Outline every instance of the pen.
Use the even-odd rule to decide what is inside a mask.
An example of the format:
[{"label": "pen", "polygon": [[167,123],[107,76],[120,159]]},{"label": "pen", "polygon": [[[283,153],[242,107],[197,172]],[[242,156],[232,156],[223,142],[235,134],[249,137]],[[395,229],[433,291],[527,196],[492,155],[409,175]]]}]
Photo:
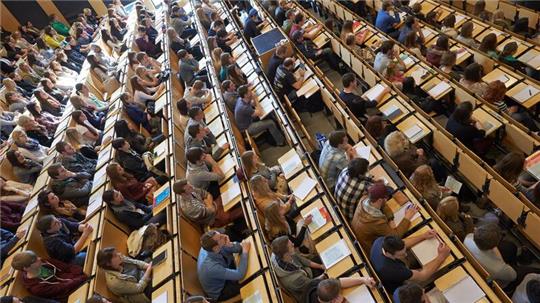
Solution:
[{"label": "pen", "polygon": [[532,96],[532,93],[530,89],[528,89],[529,95]]}]

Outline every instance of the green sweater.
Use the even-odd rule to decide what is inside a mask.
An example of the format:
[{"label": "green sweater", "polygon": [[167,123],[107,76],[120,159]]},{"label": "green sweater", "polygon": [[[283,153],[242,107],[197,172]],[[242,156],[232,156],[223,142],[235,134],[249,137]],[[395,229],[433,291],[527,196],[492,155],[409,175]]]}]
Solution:
[{"label": "green sweater", "polygon": [[64,24],[58,21],[52,21],[51,24],[52,28],[54,29],[60,34],[64,36],[69,36],[69,27],[68,27]]}]

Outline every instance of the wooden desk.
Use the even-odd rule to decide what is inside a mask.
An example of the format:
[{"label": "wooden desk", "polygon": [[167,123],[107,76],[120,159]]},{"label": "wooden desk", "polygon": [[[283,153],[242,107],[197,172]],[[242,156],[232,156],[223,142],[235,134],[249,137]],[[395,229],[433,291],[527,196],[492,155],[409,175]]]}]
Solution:
[{"label": "wooden desk", "polygon": [[497,46],[497,51],[501,52],[504,48],[505,45],[511,42],[516,42],[518,46],[518,48],[514,56],[518,57],[522,54],[533,45],[522,40],[517,40],[516,38],[510,37],[504,41]]},{"label": "wooden desk", "polygon": [[[373,165],[376,162],[382,158],[380,154],[378,152],[371,144],[368,140],[365,139],[360,141],[356,144],[354,146],[355,150],[357,148],[366,147],[370,147],[370,153],[368,159],[369,165]],[[360,155],[357,156],[360,157]]]},{"label": "wooden desk", "polygon": [[531,97],[523,102],[521,102],[517,99],[514,97],[517,95],[525,89],[530,85],[539,89],[540,89],[540,88],[536,86],[537,85],[532,82],[528,80],[523,81],[517,84],[512,88],[506,92],[506,96],[508,96],[526,108],[529,109],[533,107],[540,102],[540,93],[537,94]]},{"label": "wooden desk", "polygon": [[[349,270],[354,266],[359,264],[355,262],[361,262],[356,252],[356,248],[352,244],[346,236],[343,240],[344,240],[351,254],[338,262],[331,267],[326,269],[327,273],[330,278],[337,278]],[[315,245],[318,252],[320,254],[333,245],[338,242],[342,239],[340,235],[336,232],[335,232],[323,239]]]},{"label": "wooden desk", "polygon": [[231,198],[229,202],[227,202],[222,200],[224,211],[228,211],[242,201],[242,188],[239,183],[234,179],[236,178],[231,178],[230,180],[220,186],[220,191],[221,195],[230,195],[230,193],[235,192],[240,193]]},{"label": "wooden desk", "polygon": [[109,161],[111,158],[112,145],[110,143],[108,146],[103,149],[98,153],[98,157],[96,166],[96,170],[98,169]]},{"label": "wooden desk", "polygon": [[399,130],[405,134],[407,130],[411,128],[416,125],[420,127],[423,130],[412,138],[408,138],[412,144],[414,144],[421,140],[431,133],[431,129],[429,128],[423,123],[420,120],[416,115],[412,115],[414,116],[409,116],[408,118],[397,125],[398,130]]},{"label": "wooden desk", "polygon": [[[408,237],[408,238],[413,237],[420,236],[426,232],[427,232],[432,229],[429,227],[431,226],[424,226],[409,236]],[[439,267],[439,269],[448,265],[455,260],[455,259],[451,253]],[[435,230],[438,234],[442,233],[443,234],[445,233],[441,230]],[[447,244],[449,244],[444,241],[444,239],[437,239],[446,243]],[[411,251],[413,254],[415,253]]]},{"label": "wooden desk", "polygon": [[158,248],[152,255],[153,259],[163,252],[166,252],[166,258],[162,263],[157,265],[153,265],[153,270],[152,268],[153,273],[152,284],[154,288],[158,285],[163,281],[169,278],[174,272],[174,263],[173,261],[176,256],[173,253],[172,245],[172,241],[168,241],[168,242]]},{"label": "wooden desk", "polygon": [[495,132],[497,130],[502,126],[502,125],[503,124],[487,111],[492,111],[488,108],[483,106],[475,109],[472,114],[472,117],[482,124],[483,127],[486,132],[486,136],[488,136]]},{"label": "wooden desk", "polygon": [[[271,279],[268,271],[261,275],[260,275],[244,286],[240,290],[240,295],[243,301],[248,299],[253,300],[252,302],[266,302],[264,303],[275,302],[273,300],[275,296],[274,294],[274,289],[268,289],[266,283],[270,283]],[[261,299],[255,300],[252,296],[257,296]],[[265,284],[265,280],[267,281]]]},{"label": "wooden desk", "polygon": [[[419,207],[418,213],[420,214],[420,217],[416,218],[410,222],[409,230],[413,229],[413,228],[424,221],[424,218],[428,218],[430,217],[423,207],[420,206],[419,202],[415,199],[410,200],[410,202]],[[387,207],[393,212],[391,213],[395,213],[404,205],[401,205],[392,197],[386,202]]]},{"label": "wooden desk", "polygon": [[152,211],[154,216],[165,209],[166,209],[169,204],[170,204],[172,194],[169,182],[167,182],[154,192],[153,195],[154,201],[159,195],[168,190],[169,192],[169,196],[162,201],[157,205],[153,205]]},{"label": "wooden desk", "polygon": [[87,223],[93,227],[93,230],[90,236],[88,237],[83,245],[83,248],[87,248],[90,244],[90,243],[94,241],[99,237],[97,236],[101,236],[100,226],[101,220],[101,215],[102,214],[98,213],[88,219],[87,217],[83,223]]},{"label": "wooden desk", "polygon": [[518,60],[537,70],[540,70],[540,58],[539,60],[540,54],[540,48],[538,47],[534,47],[536,48],[531,49],[523,54],[518,58]]},{"label": "wooden desk", "polygon": [[49,178],[47,171],[42,171],[41,173],[36,180],[34,187],[32,191],[32,196],[33,196],[39,192],[43,188],[48,184]]},{"label": "wooden desk", "polygon": [[482,42],[483,38],[488,35],[488,34],[493,33],[496,35],[497,39],[497,44],[501,43],[504,40],[509,36],[507,33],[501,31],[494,28],[489,28],[489,29],[483,32],[477,36],[475,38],[476,41],[481,42]]},{"label": "wooden desk", "polygon": [[221,159],[217,162],[218,167],[221,169],[225,176],[224,180],[228,179],[229,178],[234,175],[236,171],[236,167],[238,166],[236,159],[231,156],[231,154],[227,154]]},{"label": "wooden desk", "polygon": [[[248,264],[246,273],[243,279],[238,282],[242,283],[249,279],[263,268],[267,268],[268,266],[264,257],[264,253],[262,245],[259,242],[256,237],[253,235],[244,240],[252,244],[248,253]],[[238,264],[240,259],[240,254],[238,254],[236,260],[236,264]],[[259,258],[260,257],[263,263],[263,264],[260,263]]]},{"label": "wooden desk", "polygon": [[465,47],[459,44],[455,44],[454,46],[450,48],[450,50],[456,52],[456,65],[460,65],[461,64],[467,60],[472,56],[472,53]]},{"label": "wooden desk", "polygon": [[375,179],[384,179],[386,185],[392,187],[392,188],[396,188],[397,187],[395,183],[391,177],[388,174],[381,164],[379,164],[369,170],[369,172],[373,177]]},{"label": "wooden desk", "polygon": [[[464,268],[460,266],[456,268],[455,268],[438,279],[434,281],[436,287],[442,292],[446,291],[447,290],[455,284],[468,276],[468,273],[463,269]],[[479,301],[475,302],[477,303],[482,302],[489,302],[489,299],[488,301],[485,297]]]},{"label": "wooden desk", "polygon": [[[475,37],[481,33],[485,30],[487,29],[487,25],[486,27],[482,22],[480,22],[474,19],[470,20],[473,22],[473,31],[472,36]],[[461,27],[463,24],[460,26]]]},{"label": "wooden desk", "polygon": [[[163,285],[157,289],[152,292],[152,303],[170,303],[175,302],[175,297],[177,303],[181,303],[182,291],[181,291],[180,279],[176,278],[168,281]],[[175,282],[178,284],[175,286]]]},{"label": "wooden desk", "polygon": [[491,72],[483,77],[482,80],[488,84],[496,80],[502,81],[505,85],[508,88],[515,84],[518,80],[522,78],[522,77],[518,75],[506,68],[501,66],[498,67]]},{"label": "wooden desk", "polygon": [[38,206],[37,195],[36,195],[32,197],[27,204],[23,214],[22,217],[21,221],[23,221],[27,219],[27,218],[31,216],[38,210]]},{"label": "wooden desk", "polygon": [[89,283],[85,283],[81,286],[68,297],[68,303],[84,303],[88,300],[87,299],[89,296],[88,292],[89,288]]},{"label": "wooden desk", "polygon": [[[448,80],[437,77],[433,77],[420,87],[433,98],[433,99],[438,100],[442,98],[452,91],[454,87]],[[436,95],[432,96],[431,96],[430,92],[430,90],[442,82],[445,82],[449,84],[449,87],[447,88],[443,91]]]},{"label": "wooden desk", "polygon": [[168,147],[169,141],[170,140],[166,139],[153,148],[153,155],[154,157],[153,162],[154,166],[155,166],[161,162],[161,161],[167,157],[168,153]]},{"label": "wooden desk", "polygon": [[424,36],[424,43],[429,43],[427,42],[435,41],[434,37],[435,38],[439,35],[437,32],[426,26],[425,26],[421,28],[421,30]]},{"label": "wooden desk", "polygon": [[215,119],[216,117],[221,115],[221,112],[217,102],[213,102],[208,106],[206,107],[204,111],[205,115],[205,120],[208,124],[209,123]]},{"label": "wooden desk", "polygon": [[434,75],[430,72],[431,69],[421,63],[422,64],[415,65],[404,73],[405,78],[406,77],[413,77],[415,81],[416,85],[420,86],[427,81],[433,78]]},{"label": "wooden desk", "polygon": [[[361,286],[349,287],[351,288],[342,289],[341,294],[346,298],[348,302],[374,303],[378,301],[373,297],[373,291],[365,285],[359,285]],[[353,278],[359,278],[361,277],[359,273],[355,273],[349,277]]]}]

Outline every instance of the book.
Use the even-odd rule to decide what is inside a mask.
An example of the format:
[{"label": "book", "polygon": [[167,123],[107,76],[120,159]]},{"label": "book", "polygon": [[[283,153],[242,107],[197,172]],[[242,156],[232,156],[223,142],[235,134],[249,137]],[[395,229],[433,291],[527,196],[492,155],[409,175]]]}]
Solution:
[{"label": "book", "polygon": [[221,194],[222,204],[223,206],[227,205],[242,193],[241,192],[240,186],[238,183],[234,183],[234,184]]},{"label": "book", "polygon": [[[278,159],[278,161],[285,176],[285,178],[289,178],[291,177],[298,171],[302,168],[302,162],[300,158],[293,148],[289,151],[285,155]],[[288,154],[291,153],[290,155]]]},{"label": "book", "polygon": [[420,242],[415,245],[411,249],[421,265],[424,266],[434,259],[438,256],[438,247],[440,243],[437,237],[433,238],[427,239]]},{"label": "book", "polygon": [[337,263],[351,254],[350,250],[343,239],[329,247],[324,251],[320,253],[321,259],[327,270]]},{"label": "book", "polygon": [[158,206],[163,202],[167,200],[170,196],[170,187],[166,187],[163,191],[161,191],[158,195],[154,197],[154,201],[153,206],[154,208]]},{"label": "book", "polygon": [[301,181],[301,182],[295,190],[294,188],[293,194],[298,198],[303,201],[313,189],[316,186],[317,182],[313,179],[307,176]]},{"label": "book", "polygon": [[463,184],[450,175],[449,174],[445,182],[444,186],[452,190],[455,194],[459,194],[461,188]]},{"label": "book", "polygon": [[416,124],[404,131],[404,133],[409,139],[409,140],[413,141],[413,137],[414,138],[418,135],[423,133],[423,129],[417,125]]},{"label": "book", "polygon": [[314,208],[304,216],[304,220],[307,216],[311,215],[312,217],[312,221],[308,226],[309,231],[312,233],[316,231],[326,224],[330,219],[330,216],[326,208],[324,206],[320,208]]},{"label": "book", "polygon": [[467,275],[449,288],[443,292],[444,297],[450,302],[470,303],[477,302],[481,299],[485,297],[485,293],[483,291],[471,277]]},{"label": "book", "polygon": [[[395,225],[398,226],[403,219],[404,219],[405,213],[407,209],[408,208],[413,206],[412,202],[407,202],[409,203],[406,203],[402,206],[395,212],[394,213],[394,220],[393,220]],[[418,212],[411,218],[411,222],[421,217],[419,212]]]},{"label": "book", "polygon": [[402,112],[400,108],[396,105],[395,104],[391,104],[382,111],[382,113],[386,116],[388,120],[392,120],[401,114],[402,114]]},{"label": "book", "polygon": [[444,93],[451,87],[447,82],[442,81],[436,85],[429,90],[428,93],[429,95],[435,99],[439,99],[443,94]]},{"label": "book", "polygon": [[363,98],[370,101],[372,100],[376,100],[379,95],[384,91],[385,88],[386,87],[381,84],[378,84],[376,85],[367,91],[362,95]]},{"label": "book", "polygon": [[518,93],[513,96],[513,98],[517,100],[518,102],[523,103],[533,97],[537,95],[540,91],[536,87],[529,85],[528,85]]}]

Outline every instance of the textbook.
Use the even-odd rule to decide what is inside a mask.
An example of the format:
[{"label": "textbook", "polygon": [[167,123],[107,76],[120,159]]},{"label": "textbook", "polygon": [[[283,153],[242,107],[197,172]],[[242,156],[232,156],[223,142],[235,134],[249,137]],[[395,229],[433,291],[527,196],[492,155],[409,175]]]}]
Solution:
[{"label": "textbook", "polygon": [[413,137],[414,138],[418,135],[423,133],[423,129],[417,125],[416,124],[404,131],[404,133],[410,141],[413,141]]},{"label": "textbook", "polygon": [[346,244],[344,239],[339,239],[341,240],[329,247],[324,251],[320,253],[321,259],[327,270],[343,259],[350,255],[351,253],[347,245]]},{"label": "textbook", "polygon": [[469,275],[466,275],[465,277],[444,291],[443,292],[444,297],[450,302],[470,303],[477,302],[481,299],[485,297],[485,293]]},{"label": "textbook", "polygon": [[391,104],[391,105],[385,108],[382,112],[385,115],[388,120],[392,120],[401,114],[402,114],[402,112],[400,108],[394,104]]},{"label": "textbook", "polygon": [[428,93],[429,95],[435,99],[439,99],[447,90],[451,88],[450,84],[449,84],[446,82],[442,81],[436,85],[429,90]]},{"label": "textbook", "polygon": [[298,171],[302,168],[302,161],[299,156],[294,149],[291,149],[291,150],[278,159],[278,163],[280,164],[282,171],[287,179],[291,177]]},{"label": "textbook", "polygon": [[312,221],[308,226],[310,232],[312,233],[316,231],[326,224],[331,218],[326,208],[324,206],[320,208],[314,208],[308,213],[304,216],[304,221],[307,216],[311,215],[312,217]]}]

